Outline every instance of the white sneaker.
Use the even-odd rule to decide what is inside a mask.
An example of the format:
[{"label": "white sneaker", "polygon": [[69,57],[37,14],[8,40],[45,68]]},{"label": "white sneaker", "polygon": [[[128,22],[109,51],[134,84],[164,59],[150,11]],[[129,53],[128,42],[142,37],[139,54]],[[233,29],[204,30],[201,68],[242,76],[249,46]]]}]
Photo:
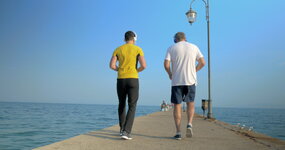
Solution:
[{"label": "white sneaker", "polygon": [[123,136],[122,134],[121,138],[127,140],[131,140],[132,139],[131,135],[126,132],[123,132]]},{"label": "white sneaker", "polygon": [[193,132],[192,127],[191,125],[187,125],[186,136],[186,137],[191,138],[193,136]]}]

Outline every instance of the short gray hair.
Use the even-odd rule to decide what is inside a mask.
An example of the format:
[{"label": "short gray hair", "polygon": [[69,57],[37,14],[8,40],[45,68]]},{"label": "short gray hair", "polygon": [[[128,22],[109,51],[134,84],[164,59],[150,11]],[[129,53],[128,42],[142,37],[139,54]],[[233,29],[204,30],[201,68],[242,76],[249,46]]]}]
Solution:
[{"label": "short gray hair", "polygon": [[177,32],[174,37],[174,40],[177,42],[179,42],[183,40],[187,40],[186,39],[185,33],[181,32]]}]

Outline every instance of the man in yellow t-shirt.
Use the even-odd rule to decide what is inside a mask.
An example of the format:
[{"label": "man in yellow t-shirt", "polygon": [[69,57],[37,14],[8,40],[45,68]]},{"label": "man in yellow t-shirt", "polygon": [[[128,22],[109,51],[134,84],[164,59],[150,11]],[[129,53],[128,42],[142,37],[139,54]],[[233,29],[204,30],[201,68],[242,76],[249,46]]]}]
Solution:
[{"label": "man in yellow t-shirt", "polygon": [[[127,43],[119,47],[114,51],[112,57],[110,61],[110,68],[118,72],[117,85],[117,93],[119,101],[118,113],[119,117],[120,130],[120,134],[122,138],[128,140],[132,139],[131,132],[134,120],[137,102],[139,94],[139,87],[138,72],[143,71],[146,67],[146,63],[144,58],[144,54],[141,48],[135,45],[137,39],[137,35],[131,31],[127,31],[125,34],[125,42]],[[127,115],[125,110],[126,104],[126,99],[128,96],[128,110]],[[117,61],[119,62],[119,66],[116,65]],[[138,63],[139,62],[140,66],[138,69]]]}]

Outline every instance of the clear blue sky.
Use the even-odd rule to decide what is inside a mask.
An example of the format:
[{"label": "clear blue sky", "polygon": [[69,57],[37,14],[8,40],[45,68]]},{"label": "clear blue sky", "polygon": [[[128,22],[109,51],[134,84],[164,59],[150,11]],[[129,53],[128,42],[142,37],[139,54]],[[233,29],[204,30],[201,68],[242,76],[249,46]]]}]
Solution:
[{"label": "clear blue sky", "polygon": [[[123,35],[128,30],[134,30],[138,35],[137,45],[144,50],[148,68],[140,74],[140,94],[139,105],[159,105],[162,100],[170,100],[170,82],[164,70],[163,65],[166,50],[173,42],[173,35],[180,30],[186,33],[188,41],[197,44],[207,60],[207,38],[204,3],[200,0],[196,0],[192,7],[198,12],[198,19],[191,27],[188,23],[185,14],[189,9],[190,0],[175,1],[171,0],[107,0],[103,1],[95,0],[82,0],[78,1],[72,0],[0,0],[0,101],[41,102],[112,104],[117,104],[116,87],[116,72],[109,69],[108,64],[113,51],[118,46],[124,44]],[[212,94],[214,107],[252,107],[285,108],[285,93],[284,89],[285,79],[285,12],[285,0],[239,0],[235,1],[221,0],[216,1],[210,0],[212,71]],[[196,106],[200,106],[201,98],[207,98],[207,66],[197,74],[199,82],[197,89]]]}]

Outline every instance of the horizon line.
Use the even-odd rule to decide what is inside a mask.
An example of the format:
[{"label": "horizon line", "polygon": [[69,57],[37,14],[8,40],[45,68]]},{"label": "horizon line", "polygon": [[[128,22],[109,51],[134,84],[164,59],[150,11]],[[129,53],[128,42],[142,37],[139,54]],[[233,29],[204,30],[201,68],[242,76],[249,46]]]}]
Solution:
[{"label": "horizon line", "polygon": [[[0,104],[1,102],[4,103],[30,103],[47,104],[66,104],[77,105],[75,104],[82,105],[113,105],[117,106],[119,104],[110,104],[94,103],[82,103],[66,102],[41,102],[25,101],[1,101],[0,99]],[[244,107],[238,106],[240,107],[226,106],[213,106],[213,108],[229,108],[246,109],[285,109],[285,108],[279,107]],[[160,105],[154,105],[142,104],[138,106],[149,106],[160,107]],[[195,106],[195,108],[199,108],[201,106]]]}]

